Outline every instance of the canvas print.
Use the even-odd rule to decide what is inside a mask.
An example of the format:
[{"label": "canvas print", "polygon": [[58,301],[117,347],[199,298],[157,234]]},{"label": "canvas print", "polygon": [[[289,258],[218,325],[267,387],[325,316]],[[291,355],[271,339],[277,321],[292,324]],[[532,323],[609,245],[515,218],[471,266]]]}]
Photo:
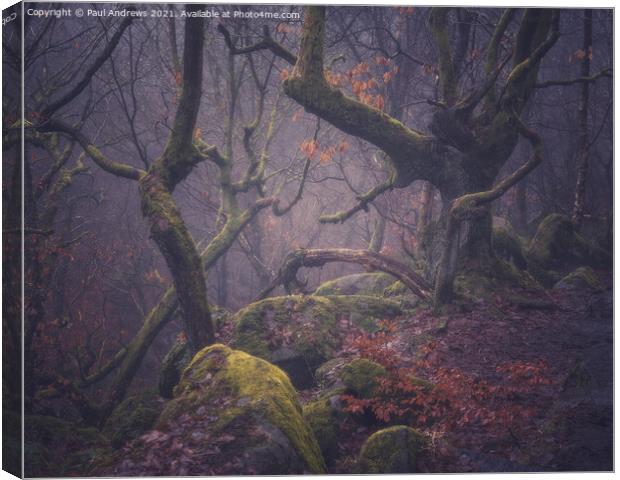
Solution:
[{"label": "canvas print", "polygon": [[3,10],[2,194],[3,202],[3,470],[25,477],[92,477],[612,471],[613,455],[613,11],[609,8],[485,8],[472,6],[123,3],[61,3],[23,2]]}]

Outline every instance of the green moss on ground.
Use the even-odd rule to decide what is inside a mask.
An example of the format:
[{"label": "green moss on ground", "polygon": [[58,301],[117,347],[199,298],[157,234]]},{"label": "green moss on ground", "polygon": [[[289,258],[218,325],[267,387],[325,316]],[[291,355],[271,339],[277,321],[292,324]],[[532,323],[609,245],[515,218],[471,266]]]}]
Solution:
[{"label": "green moss on ground", "polygon": [[360,473],[371,474],[404,473],[417,473],[417,468],[416,464],[418,455],[425,443],[424,437],[414,429],[406,426],[399,425],[377,431],[367,439],[361,449],[359,463]]}]

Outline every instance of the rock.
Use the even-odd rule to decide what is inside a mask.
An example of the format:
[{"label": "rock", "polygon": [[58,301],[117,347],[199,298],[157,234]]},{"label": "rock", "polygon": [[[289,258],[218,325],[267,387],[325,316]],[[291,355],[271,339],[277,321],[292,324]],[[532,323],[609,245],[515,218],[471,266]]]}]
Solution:
[{"label": "rock", "polygon": [[535,235],[526,253],[527,267],[529,272],[544,286],[551,287],[563,277],[580,266],[588,266],[596,268],[611,268],[611,254],[591,244],[575,232],[570,219],[564,215],[552,214],[547,217],[541,222]]},{"label": "rock", "polygon": [[180,380],[182,372],[191,360],[191,353],[186,340],[177,340],[163,359],[159,379],[159,393],[162,397],[170,399],[173,395],[173,390]]},{"label": "rock", "polygon": [[310,402],[303,407],[303,417],[307,424],[313,432],[319,444],[323,456],[328,464],[331,464],[334,459],[338,456],[338,441],[342,422],[346,419],[347,415],[342,410],[343,406],[339,396],[345,391],[341,388],[336,388],[329,391],[316,400]]},{"label": "rock", "polygon": [[174,391],[174,399],[167,403],[153,430],[138,438],[115,457],[107,460],[107,466],[98,470],[97,475],[143,476],[240,475],[256,474],[260,475],[315,474],[325,473],[325,465],[317,442],[312,432],[303,419],[297,395],[286,374],[278,368],[263,360],[220,344],[203,349],[195,355]]},{"label": "rock", "polygon": [[324,362],[333,357],[342,342],[344,336],[352,326],[371,332],[377,330],[377,320],[396,316],[404,313],[398,303],[377,297],[356,295],[346,296],[302,296],[296,295],[270,298],[250,305],[239,311],[234,318],[235,329],[231,343],[233,347],[264,359],[279,366],[289,374],[294,385],[302,389],[310,387],[314,381],[314,370]]},{"label": "rock", "polygon": [[579,267],[556,283],[553,288],[558,289],[570,289],[587,290],[598,291],[602,290],[602,286],[597,275],[591,267]]},{"label": "rock", "polygon": [[379,384],[379,379],[387,374],[384,367],[368,359],[360,358],[343,365],[340,375],[343,384],[347,391],[354,393],[358,398],[370,398],[376,395],[376,389]]},{"label": "rock", "polygon": [[318,287],[313,295],[323,296],[330,295],[369,295],[382,296],[384,289],[394,282],[394,277],[386,273],[380,272],[366,273],[348,275],[329,281],[325,282]]},{"label": "rock", "polygon": [[418,455],[425,443],[422,435],[410,427],[399,425],[380,430],[376,432],[368,438],[362,447],[359,461],[360,473],[369,474],[404,473],[416,473],[417,469],[416,463]]},{"label": "rock", "polygon": [[151,429],[162,411],[164,404],[163,400],[152,390],[148,390],[136,395],[128,397],[116,407],[104,425],[103,432],[110,440],[113,448],[119,448],[129,441],[135,439]]},{"label": "rock", "polygon": [[24,460],[26,477],[50,477],[73,476],[85,476],[91,463],[109,449],[109,443],[106,437],[94,428],[81,426],[77,424],[54,417],[35,415],[26,415],[24,419],[25,429]]}]

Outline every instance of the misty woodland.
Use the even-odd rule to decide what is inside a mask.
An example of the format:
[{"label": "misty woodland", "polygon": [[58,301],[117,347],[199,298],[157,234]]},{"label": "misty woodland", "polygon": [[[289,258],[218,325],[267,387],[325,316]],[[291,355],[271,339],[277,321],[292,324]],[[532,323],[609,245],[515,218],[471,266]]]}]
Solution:
[{"label": "misty woodland", "polygon": [[[280,15],[205,18],[205,5],[139,5],[140,10],[160,9],[158,15],[25,16],[3,27],[3,381],[4,469],[20,473],[23,448],[25,476],[94,476],[557,471],[612,470],[612,360],[613,30],[611,10],[235,5],[236,10]],[[130,4],[36,4],[37,8],[135,12]],[[19,81],[23,61],[26,116],[20,116]],[[21,443],[21,406],[25,406],[25,444]],[[232,10],[223,5],[208,5],[209,12]]]}]

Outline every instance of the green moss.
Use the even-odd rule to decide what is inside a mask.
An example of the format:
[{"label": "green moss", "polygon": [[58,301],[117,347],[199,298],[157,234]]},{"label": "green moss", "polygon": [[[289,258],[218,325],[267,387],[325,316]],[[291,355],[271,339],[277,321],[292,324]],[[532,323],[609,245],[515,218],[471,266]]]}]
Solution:
[{"label": "green moss", "polygon": [[554,288],[577,289],[590,289],[596,291],[602,290],[602,285],[597,275],[591,267],[580,267],[563,278],[554,286]]},{"label": "green moss", "polygon": [[319,444],[323,456],[329,464],[338,456],[338,439],[340,432],[340,425],[346,415],[342,412],[339,397],[344,389],[333,389],[316,400],[309,403],[303,407],[303,418],[312,431]]},{"label": "green moss", "polygon": [[379,379],[387,374],[384,367],[368,359],[361,358],[354,360],[343,366],[340,375],[343,383],[347,390],[353,391],[359,398],[370,398],[375,396],[375,391],[379,383]]},{"label": "green moss", "polygon": [[318,287],[313,295],[323,296],[330,295],[370,295],[381,296],[385,288],[394,282],[394,277],[386,273],[380,272],[374,273],[365,273],[349,275],[325,282]]},{"label": "green moss", "polygon": [[86,473],[91,463],[107,449],[109,444],[107,438],[94,428],[86,427],[54,417],[44,416],[32,416],[28,415],[24,417],[25,431],[24,457],[25,463],[25,475],[29,477],[81,475]]},{"label": "green moss", "polygon": [[541,222],[535,235],[526,253],[528,271],[541,283],[546,287],[550,287],[571,271],[580,266],[588,266],[596,268],[611,268],[611,257],[609,253],[589,243],[574,231],[573,225],[568,217],[558,214],[553,214],[548,216]]},{"label": "green moss", "polygon": [[398,280],[390,285],[384,289],[384,296],[388,297],[392,297],[404,295],[408,292],[408,288],[406,286],[402,281]]},{"label": "green moss", "polygon": [[247,306],[236,314],[233,320],[235,324],[232,346],[276,364],[288,372],[297,388],[307,388],[313,383],[313,371],[321,364],[333,356],[341,344],[343,332],[339,331],[339,319],[346,318],[355,325],[369,332],[377,331],[377,320],[401,315],[403,311],[398,303],[375,296],[352,295],[342,296],[290,296],[270,298]]},{"label": "green moss", "polygon": [[[191,360],[175,390],[175,398],[165,408],[155,428],[164,432],[180,428],[190,430],[200,428],[205,419],[209,419],[207,436],[220,439],[224,435],[237,436],[237,455],[273,455],[264,459],[265,465],[261,473],[279,474],[308,472],[313,473],[325,473],[325,466],[316,439],[303,420],[297,394],[285,372],[265,361],[240,351],[233,350],[223,345],[213,345],[202,350]],[[287,447],[273,439],[284,434],[302,467],[298,468],[292,462],[289,471],[286,465],[269,463],[279,461],[278,450]],[[248,466],[261,470],[260,465],[254,464],[260,460],[254,457]],[[264,432],[271,432],[265,440]],[[215,456],[213,461],[224,461]],[[186,418],[193,418],[194,422]]]},{"label": "green moss", "polygon": [[416,473],[417,469],[416,463],[419,452],[425,444],[424,437],[412,428],[400,425],[384,429],[376,432],[367,439],[360,452],[360,464],[361,473],[372,474],[399,473]]},{"label": "green moss", "polygon": [[343,386],[340,376],[341,368],[349,361],[345,358],[334,358],[324,363],[317,368],[314,373],[316,385],[322,389],[326,389],[330,388]]},{"label": "green moss", "polygon": [[126,443],[140,436],[152,428],[160,414],[163,407],[163,402],[158,396],[154,390],[148,390],[136,395],[128,397],[118,405],[106,422],[103,429],[103,433],[110,438],[113,448],[120,448]]}]

